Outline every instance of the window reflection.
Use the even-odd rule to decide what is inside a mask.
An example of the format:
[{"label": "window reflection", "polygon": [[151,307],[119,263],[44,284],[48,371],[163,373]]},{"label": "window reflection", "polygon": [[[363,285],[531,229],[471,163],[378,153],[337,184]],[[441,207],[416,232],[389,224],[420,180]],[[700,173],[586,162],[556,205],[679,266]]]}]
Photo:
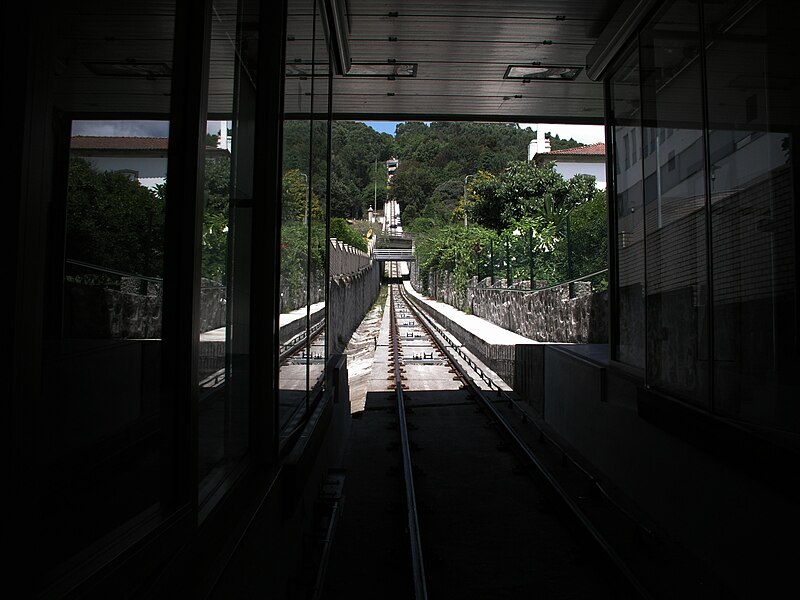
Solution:
[{"label": "window reflection", "polygon": [[285,110],[298,118],[284,120],[282,216],[280,255],[281,267],[281,310],[279,328],[280,373],[279,386],[279,423],[285,437],[302,424],[323,383],[327,356],[326,297],[328,164],[329,148],[327,118],[319,119],[311,115],[329,113],[329,81],[327,44],[319,15],[318,3],[312,0],[289,2],[287,57],[288,67],[285,89]]},{"label": "window reflection", "polygon": [[797,408],[797,385],[793,374],[794,334],[797,326],[796,305],[795,193],[792,176],[791,133],[786,130],[786,114],[777,108],[782,91],[774,88],[779,80],[751,76],[766,70],[778,72],[778,62],[790,60],[768,50],[767,7],[756,3],[731,2],[706,8],[709,80],[709,138],[715,331],[714,340],[715,408],[722,414],[783,429],[800,430],[800,412]]},{"label": "window reflection", "polygon": [[708,404],[708,318],[706,248],[706,209],[702,98],[701,90],[699,13],[696,2],[678,1],[671,4],[641,35],[642,89],[644,137],[654,141],[654,150],[644,161],[644,215],[646,231],[647,340],[646,377],[649,384],[698,404]]},{"label": "window reflection", "polygon": [[617,360],[640,368],[644,367],[645,326],[644,281],[644,218],[642,190],[642,162],[631,162],[631,140],[635,132],[641,130],[641,111],[638,55],[634,53],[624,63],[612,80],[611,88],[613,112],[613,131],[615,171],[616,175],[617,299],[618,310],[616,344],[614,355]]},{"label": "window reflection", "polygon": [[[776,35],[765,3],[734,0],[723,2],[675,1],[664,6],[658,16],[640,32],[638,40],[641,86],[636,78],[637,55],[622,61],[611,80],[611,119],[616,179],[618,310],[617,359],[634,366],[645,366],[646,385],[725,416],[777,430],[800,431],[800,406],[797,402],[798,322],[795,174],[792,146],[797,117],[792,94],[779,74],[793,68],[787,53],[778,51],[786,36]],[[638,298],[637,288],[647,283],[643,304]],[[699,30],[701,9],[705,26],[704,37]],[[645,345],[644,359],[635,351]],[[701,51],[705,52],[704,82]],[[639,325],[646,323],[643,339]]]},{"label": "window reflection", "polygon": [[[198,453],[199,501],[204,502],[241,461],[249,446],[250,350],[249,346],[251,222],[254,137],[254,119],[256,99],[255,77],[257,49],[258,2],[251,1],[214,0],[212,14],[211,62],[214,66],[209,79],[209,108],[204,165],[204,206],[201,244],[200,327],[198,372]],[[224,118],[211,120],[213,114]]]},{"label": "window reflection", "polygon": [[[163,280],[165,189],[168,125],[163,122],[122,121],[110,122],[77,121],[72,124],[65,190],[63,254],[55,258],[54,273],[62,274],[51,290],[51,331],[45,342],[44,381],[45,408],[41,417],[40,463],[48,474],[42,480],[40,518],[48,543],[42,549],[44,564],[50,566],[159,503],[160,438],[161,330]],[[140,136],[142,132],[162,135]]]}]

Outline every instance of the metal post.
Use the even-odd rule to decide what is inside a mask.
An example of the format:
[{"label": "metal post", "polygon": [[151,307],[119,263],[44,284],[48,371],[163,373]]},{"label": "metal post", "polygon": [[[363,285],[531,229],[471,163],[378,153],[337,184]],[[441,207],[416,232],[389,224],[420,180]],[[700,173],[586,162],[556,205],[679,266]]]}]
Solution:
[{"label": "metal post", "polygon": [[493,287],[495,283],[494,268],[493,244],[493,240],[490,239],[489,253],[490,263],[490,270],[491,286]]},{"label": "metal post", "polygon": [[[567,277],[570,282],[573,278],[572,246],[570,231],[570,217],[567,215],[566,222],[567,253],[567,271],[568,269]],[[574,284],[572,281],[569,285],[569,297],[572,298],[575,296],[574,289]]]},{"label": "metal post", "polygon": [[506,238],[505,243],[505,249],[506,271],[507,287],[511,288],[513,281],[511,264],[510,255],[510,246],[508,238]]},{"label": "metal post", "polygon": [[528,246],[529,258],[530,289],[533,290],[535,286],[534,285],[534,272],[533,249],[533,229],[529,229],[529,242]]},{"label": "metal post", "polygon": [[466,229],[468,225],[467,220],[467,211],[466,207],[467,203],[467,184],[468,176],[465,176],[464,183],[464,202],[463,206],[464,214],[464,226]]},{"label": "metal post", "polygon": [[466,229],[468,225],[467,218],[467,183],[469,178],[477,175],[475,174],[470,174],[465,176],[464,181],[464,207],[463,205],[464,213],[464,226]]}]

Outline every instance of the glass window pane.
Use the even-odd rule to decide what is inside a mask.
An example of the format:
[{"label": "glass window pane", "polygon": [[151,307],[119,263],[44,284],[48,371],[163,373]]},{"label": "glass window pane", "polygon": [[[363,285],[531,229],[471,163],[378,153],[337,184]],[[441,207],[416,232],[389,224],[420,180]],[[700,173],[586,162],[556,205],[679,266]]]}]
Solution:
[{"label": "glass window pane", "polygon": [[280,258],[281,272],[279,346],[281,364],[279,378],[279,426],[287,435],[301,423],[307,412],[309,397],[309,369],[311,298],[310,276],[312,263],[310,217],[312,207],[320,205],[320,200],[313,187],[314,177],[311,152],[313,147],[311,112],[313,108],[314,76],[314,24],[315,4],[314,0],[295,0],[289,3],[287,22],[286,72],[284,109],[288,113],[293,113],[297,118],[284,120],[282,216]]},{"label": "glass window pane", "polygon": [[647,333],[646,380],[648,385],[700,405],[708,405],[708,319],[706,207],[700,48],[698,3],[686,0],[680,0],[670,4],[655,21],[645,28],[640,39],[641,49],[643,104],[643,124],[649,136],[656,136],[654,151],[644,163],[644,204],[646,235],[646,311]]},{"label": "glass window pane", "polygon": [[642,162],[631,162],[631,139],[637,139],[635,132],[641,128],[641,110],[638,55],[634,52],[620,67],[611,82],[612,119],[609,124],[612,128],[616,178],[615,203],[617,262],[617,325],[616,346],[613,350],[614,359],[642,369],[645,361],[644,247],[644,223],[642,173]]},{"label": "glass window pane", "polygon": [[240,460],[248,448],[250,359],[249,355],[251,222],[256,80],[258,3],[254,1],[215,0],[213,4],[211,39],[211,67],[209,81],[209,115],[205,152],[203,229],[202,233],[199,362],[198,458],[199,498],[201,504]]},{"label": "glass window pane", "polygon": [[[796,202],[792,171],[792,130],[798,126],[796,109],[786,110],[786,95],[780,74],[795,68],[789,57],[771,50],[766,4],[732,1],[707,5],[705,17],[707,41],[711,202],[713,267],[715,411],[724,415],[795,432],[800,431],[800,413],[796,365],[797,300],[796,293]],[[763,73],[778,73],[778,77],[763,77]]]},{"label": "glass window pane", "polygon": [[[323,384],[327,354],[326,296],[327,292],[326,271],[325,267],[328,247],[327,236],[328,183],[329,173],[329,118],[314,117],[312,134],[313,138],[311,158],[312,190],[312,204],[309,211],[310,245],[309,319],[310,331],[308,355],[309,367],[309,388],[313,389]],[[319,12],[315,15],[314,71],[313,94],[314,110],[316,114],[328,115],[329,71],[329,55]]]},{"label": "glass window pane", "polygon": [[[66,192],[66,210],[59,333],[46,341],[44,390],[47,408],[42,415],[44,434],[40,460],[48,473],[41,494],[41,518],[51,542],[43,549],[46,564],[53,564],[159,502],[160,424],[159,415],[163,257],[167,122],[116,121],[110,122],[75,121],[72,128]],[[161,135],[144,138],[129,134],[144,131]],[[95,136],[86,134],[118,132],[118,135]]]},{"label": "glass window pane", "polygon": [[[37,570],[48,571],[82,553],[94,553],[144,519],[159,514],[164,489],[163,465],[175,449],[166,447],[164,432],[172,428],[162,415],[162,310],[165,194],[175,13],[174,2],[165,1],[153,13],[127,3],[76,2],[51,4],[49,28],[53,32],[52,43],[41,49],[42,65],[53,65],[48,81],[48,114],[56,116],[42,130],[53,131],[53,200],[48,207],[48,274],[40,403],[31,406],[37,428],[32,444],[37,470],[35,537],[39,551]],[[146,56],[141,55],[141,31],[149,32]]]}]

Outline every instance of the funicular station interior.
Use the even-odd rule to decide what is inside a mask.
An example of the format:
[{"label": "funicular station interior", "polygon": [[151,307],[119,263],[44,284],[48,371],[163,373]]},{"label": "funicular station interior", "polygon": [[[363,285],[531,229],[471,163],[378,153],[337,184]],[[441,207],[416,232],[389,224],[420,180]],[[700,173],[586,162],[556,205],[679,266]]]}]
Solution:
[{"label": "funicular station interior", "polygon": [[[3,44],[5,163],[13,299],[12,396],[6,407],[8,451],[6,546],[13,559],[6,587],[18,597],[179,598],[300,598],[325,596],[306,570],[323,562],[308,548],[321,489],[342,464],[351,424],[343,341],[363,315],[336,294],[326,208],[329,191],[331,122],[338,120],[534,122],[606,125],[609,255],[609,339],[604,359],[593,362],[545,347],[537,418],[692,562],[702,563],[724,597],[778,597],[776,590],[795,581],[799,530],[797,462],[800,427],[800,325],[798,321],[798,162],[792,148],[798,127],[795,25],[785,3],[769,0],[505,0],[394,0],[147,0],[124,2],[74,1],[4,3]],[[108,228],[114,206],[71,208],[69,190],[95,193],[73,162],[82,138],[100,134],[111,123],[129,137],[163,139],[149,147],[103,149],[125,178],[145,178],[143,156],[157,156],[164,167],[125,232]],[[208,193],[207,133],[214,122],[230,124],[222,147],[230,159],[230,191],[218,229],[228,240],[224,258],[205,253],[205,207],[220,198]],[[143,297],[137,333],[85,284],[110,278]],[[282,201],[283,172],[290,157],[319,201],[298,218]],[[299,298],[284,297],[287,240],[300,240]],[[302,361],[285,364],[280,357],[294,336],[314,331]],[[103,265],[81,255],[81,235],[101,231]],[[201,266],[217,261],[225,273],[223,296],[201,276]],[[217,310],[222,334],[201,341],[209,311]],[[144,207],[154,197],[164,204],[159,228]],[[675,597],[713,597],[700,582]],[[534,588],[501,597],[538,597]]]}]

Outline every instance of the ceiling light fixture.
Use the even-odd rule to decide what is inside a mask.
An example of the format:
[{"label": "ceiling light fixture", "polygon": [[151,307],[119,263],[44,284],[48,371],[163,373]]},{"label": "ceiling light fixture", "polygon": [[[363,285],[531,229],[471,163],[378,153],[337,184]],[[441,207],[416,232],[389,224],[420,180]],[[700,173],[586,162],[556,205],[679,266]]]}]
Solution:
[{"label": "ceiling light fixture", "polygon": [[353,63],[347,74],[348,77],[378,77],[407,78],[416,76],[418,63],[398,63],[391,59],[388,63]]},{"label": "ceiling light fixture", "polygon": [[551,81],[555,81],[574,80],[582,70],[582,67],[555,66],[553,65],[537,65],[509,65],[504,75],[504,79],[520,79],[526,81],[534,80]]}]

